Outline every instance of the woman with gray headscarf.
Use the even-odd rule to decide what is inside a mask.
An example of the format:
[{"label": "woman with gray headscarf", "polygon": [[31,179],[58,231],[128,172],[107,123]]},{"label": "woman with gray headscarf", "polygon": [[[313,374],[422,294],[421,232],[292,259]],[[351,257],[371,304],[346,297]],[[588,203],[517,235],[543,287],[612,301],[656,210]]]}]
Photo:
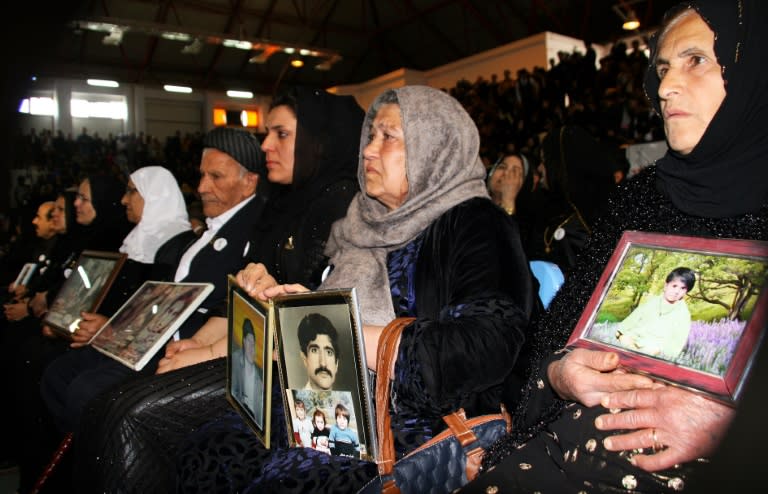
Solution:
[{"label": "woman with gray headscarf", "polygon": [[[514,366],[524,342],[529,320],[538,304],[515,224],[490,202],[484,183],[485,170],[478,157],[479,137],[475,125],[457,101],[439,90],[416,86],[387,91],[375,100],[363,124],[358,180],[363,191],[354,198],[345,217],[334,225],[327,249],[333,269],[320,288],[356,287],[360,303],[368,366],[374,370],[378,338],[384,326],[396,317],[411,316],[417,318],[403,332],[397,353],[392,392],[392,427],[398,456],[411,451],[444,428],[440,417],[462,406],[469,416],[499,411],[501,385]],[[353,492],[376,474],[375,466],[305,448],[285,449],[286,437],[272,437],[279,446],[267,451],[233,414],[203,428],[182,451],[177,487],[183,492],[207,492],[223,484],[216,472],[228,471],[226,482],[235,491],[281,492],[289,478],[294,490],[297,482],[317,493],[342,484],[345,491]],[[298,285],[276,285],[267,290],[246,270],[240,278],[241,284],[255,296],[267,297],[304,290]]]}]

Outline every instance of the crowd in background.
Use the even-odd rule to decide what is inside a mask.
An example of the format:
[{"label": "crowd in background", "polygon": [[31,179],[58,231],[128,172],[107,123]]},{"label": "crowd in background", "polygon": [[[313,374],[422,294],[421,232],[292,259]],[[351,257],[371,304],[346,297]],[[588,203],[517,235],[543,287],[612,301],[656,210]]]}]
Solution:
[{"label": "crowd in background", "polygon": [[[534,161],[532,175],[535,180],[543,137],[551,130],[566,125],[575,125],[583,128],[599,141],[612,158],[614,171],[625,177],[629,167],[622,148],[630,144],[663,140],[663,131],[659,117],[650,108],[643,90],[642,79],[648,60],[639,42],[634,40],[631,47],[620,41],[597,63],[595,49],[587,41],[586,52],[560,52],[557,60],[551,59],[549,70],[539,67],[532,70],[503,71],[503,77],[492,76],[490,80],[479,77],[473,82],[461,79],[454,87],[444,89],[461,103],[476,123],[481,137],[481,158],[488,169],[499,157],[516,152],[525,154]],[[170,170],[177,179],[188,204],[196,204],[196,189],[203,134],[178,131],[164,139],[144,133],[102,136],[83,127],[76,137],[45,129],[17,135],[11,161],[18,170],[33,167],[42,172],[34,177],[21,175],[12,186],[12,210],[2,221],[0,232],[0,256],[7,258],[11,253],[13,240],[20,236],[32,237],[31,220],[38,204],[53,197],[56,192],[76,184],[80,177],[94,173],[124,177],[141,165],[161,164]]]}]

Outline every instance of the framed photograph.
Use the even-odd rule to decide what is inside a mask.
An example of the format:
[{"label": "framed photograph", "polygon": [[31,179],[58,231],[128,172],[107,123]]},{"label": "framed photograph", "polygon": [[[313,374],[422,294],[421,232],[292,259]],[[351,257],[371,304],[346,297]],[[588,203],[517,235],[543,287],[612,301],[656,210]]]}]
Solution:
[{"label": "framed photograph", "polygon": [[68,337],[77,329],[81,311],[95,312],[98,308],[125,261],[127,255],[118,253],[85,250],[81,254],[75,267],[68,272],[68,276],[56,296],[44,319],[43,323],[58,332]]},{"label": "framed photograph", "polygon": [[227,399],[243,417],[266,448],[270,448],[272,370],[274,339],[271,305],[252,298],[229,275],[228,311]]},{"label": "framed photograph", "polygon": [[765,332],[768,289],[768,242],[678,236],[628,231],[624,233],[568,342],[568,348],[582,347],[619,353],[623,367],[708,395],[731,406],[736,403]]},{"label": "framed photograph", "polygon": [[359,307],[354,288],[339,290],[326,290],[281,296],[273,300],[280,382],[283,392],[289,443],[295,447],[311,447],[333,455],[340,455],[374,461],[376,457],[375,423],[372,402],[372,396],[366,362]]},{"label": "framed photograph", "polygon": [[141,370],[165,344],[182,324],[197,308],[214,288],[212,283],[182,283],[146,281],[121,307],[92,338],[90,343],[93,348],[106,355],[137,371]]}]

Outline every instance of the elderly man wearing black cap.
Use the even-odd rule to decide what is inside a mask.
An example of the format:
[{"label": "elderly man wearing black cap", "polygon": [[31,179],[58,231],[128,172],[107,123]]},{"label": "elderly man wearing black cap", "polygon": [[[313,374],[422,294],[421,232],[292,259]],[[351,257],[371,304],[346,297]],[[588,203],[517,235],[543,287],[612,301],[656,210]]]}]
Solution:
[{"label": "elderly man wearing black cap", "polygon": [[[263,209],[264,200],[256,195],[259,176],[264,174],[264,159],[259,142],[250,132],[228,128],[216,128],[206,134],[200,168],[201,176],[198,188],[208,229],[199,237],[189,231],[170,240],[157,251],[156,259],[164,259],[166,264],[177,267],[174,273],[168,273],[167,278],[177,282],[210,282],[216,287],[198,309],[184,322],[175,336],[178,342],[169,349],[171,355],[210,351],[205,339],[205,332],[198,332],[195,339],[190,338],[208,318],[208,312],[223,303],[226,297],[228,274],[237,272],[243,265],[251,248],[250,237]],[[76,430],[82,410],[89,401],[104,390],[138,373],[88,347],[66,353],[52,363],[44,373],[41,385],[43,397],[59,428],[64,432]],[[140,374],[154,373],[162,353],[159,352]]]}]

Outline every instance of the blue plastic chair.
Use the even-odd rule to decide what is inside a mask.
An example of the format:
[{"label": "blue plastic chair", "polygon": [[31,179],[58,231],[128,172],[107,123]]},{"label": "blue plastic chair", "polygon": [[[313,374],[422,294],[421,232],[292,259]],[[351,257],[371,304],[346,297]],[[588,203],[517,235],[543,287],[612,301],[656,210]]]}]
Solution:
[{"label": "blue plastic chair", "polygon": [[530,268],[533,274],[539,282],[539,296],[545,309],[547,308],[564,281],[564,277],[560,268],[552,262],[540,260],[534,260],[529,262]]}]

